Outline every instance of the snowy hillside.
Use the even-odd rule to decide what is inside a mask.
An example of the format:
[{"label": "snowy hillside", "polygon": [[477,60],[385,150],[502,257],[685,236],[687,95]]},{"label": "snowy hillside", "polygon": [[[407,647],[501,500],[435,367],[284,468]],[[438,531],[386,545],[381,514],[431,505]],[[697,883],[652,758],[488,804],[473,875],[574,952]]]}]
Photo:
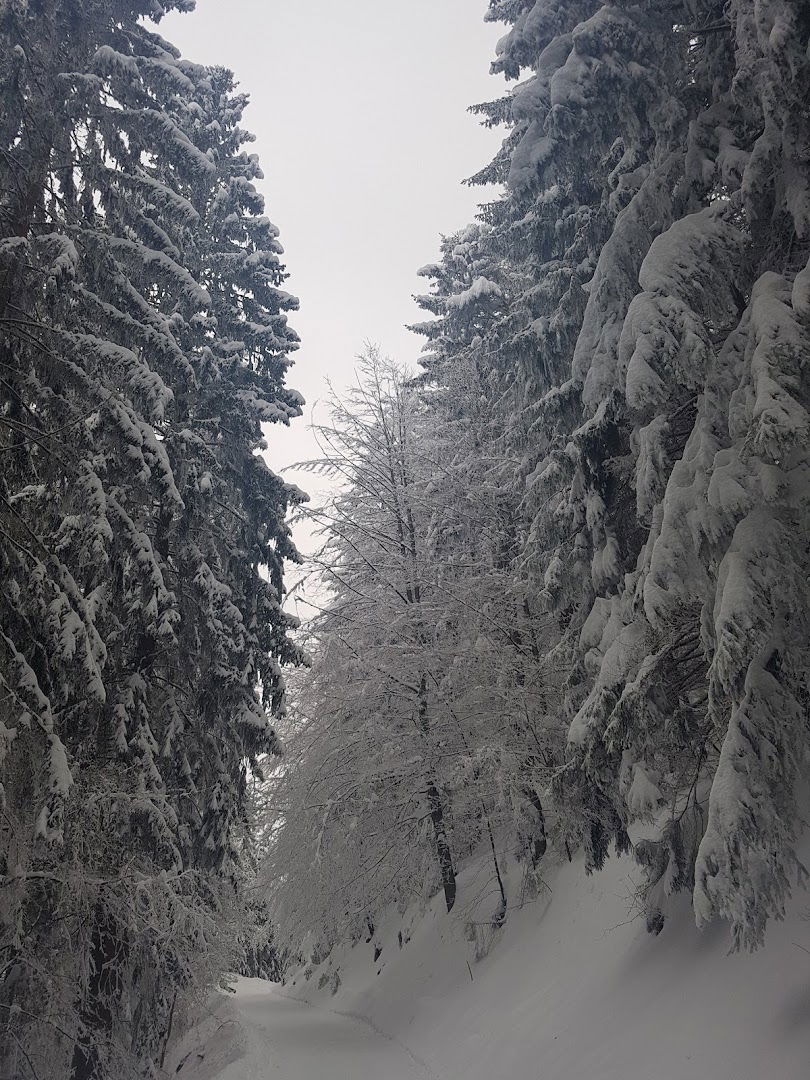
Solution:
[{"label": "snowy hillside", "polygon": [[[703,932],[696,931],[687,900],[682,901],[658,938],[648,935],[641,919],[627,921],[633,866],[628,858],[610,860],[604,872],[586,878],[580,861],[548,870],[546,898],[511,912],[504,928],[496,932],[488,953],[478,960],[463,915],[481,886],[468,869],[461,878],[458,914],[445,915],[439,896],[425,918],[412,921],[410,940],[399,946],[398,933],[407,922],[392,916],[372,941],[337,952],[306,979],[300,970],[282,988],[242,980],[234,1005],[243,1027],[247,1053],[221,1074],[227,1080],[249,1080],[261,1076],[315,1080],[345,1076],[354,1080],[393,1080],[401,1074],[380,1070],[383,1059],[405,1070],[404,1047],[423,1067],[424,1076],[453,1080],[806,1080],[810,1055],[810,952],[809,896],[798,892],[786,921],[772,925],[765,948],[756,953],[727,955],[728,929],[719,922]],[[362,1019],[388,1039],[391,1058],[382,1058],[373,1030],[358,1036],[357,1020]],[[304,998],[316,1007],[298,1013],[286,995]],[[187,1065],[179,1075],[204,1080]]]}]

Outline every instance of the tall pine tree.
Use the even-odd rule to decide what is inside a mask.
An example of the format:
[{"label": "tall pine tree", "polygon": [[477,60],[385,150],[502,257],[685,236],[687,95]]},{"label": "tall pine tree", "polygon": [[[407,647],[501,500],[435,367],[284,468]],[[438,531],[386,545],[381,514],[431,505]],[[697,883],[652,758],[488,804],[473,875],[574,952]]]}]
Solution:
[{"label": "tall pine tree", "polygon": [[159,1058],[178,990],[218,976],[219,916],[232,899],[234,871],[245,836],[247,772],[278,747],[270,717],[284,707],[279,663],[298,659],[281,606],[283,560],[296,557],[284,518],[294,494],[263,462],[261,425],[298,416],[302,400],[283,383],[296,338],[286,321],[296,302],[284,290],[280,247],[253,181],[262,176],[239,125],[245,103],[228,72],[191,65],[140,20],[191,3],[43,2],[5,5],[0,13],[0,366],[0,689],[0,893],[0,1043],[4,1073],[86,1079],[151,1069]]}]

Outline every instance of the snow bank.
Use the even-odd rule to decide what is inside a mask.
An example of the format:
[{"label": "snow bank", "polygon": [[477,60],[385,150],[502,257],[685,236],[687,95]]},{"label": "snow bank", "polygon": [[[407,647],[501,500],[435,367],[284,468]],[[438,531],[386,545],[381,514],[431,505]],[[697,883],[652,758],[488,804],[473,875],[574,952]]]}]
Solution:
[{"label": "snow bank", "polygon": [[163,1065],[165,1075],[178,1076],[183,1080],[214,1080],[222,1075],[230,1065],[243,1059],[248,1051],[247,1033],[240,1023],[233,999],[230,995],[215,991],[206,1002],[197,1006],[193,1018],[180,1018],[185,1030],[181,1037],[174,1039]]},{"label": "snow bank", "polygon": [[[603,873],[586,877],[581,860],[546,869],[547,890],[521,910],[512,910],[503,929],[468,925],[483,883],[470,868],[463,876],[457,909],[447,917],[438,897],[424,918],[391,916],[371,940],[333,954],[305,980],[303,970],[291,975],[285,990],[321,1007],[364,1018],[382,1033],[407,1047],[443,1080],[762,1080],[807,1080],[810,1057],[810,951],[810,896],[798,891],[785,921],[770,925],[765,947],[754,954],[728,954],[728,926],[718,922],[698,932],[687,896],[682,898],[658,938],[647,934],[643,919],[631,916],[636,868],[629,858],[612,858]],[[475,959],[486,936],[492,937],[485,955]],[[495,911],[495,899],[489,895],[482,909]]]}]

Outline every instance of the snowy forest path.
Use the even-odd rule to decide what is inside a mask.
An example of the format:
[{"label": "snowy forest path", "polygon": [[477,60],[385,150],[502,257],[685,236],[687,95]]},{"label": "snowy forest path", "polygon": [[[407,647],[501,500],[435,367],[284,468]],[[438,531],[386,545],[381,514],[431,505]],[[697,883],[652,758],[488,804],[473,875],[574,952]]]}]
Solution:
[{"label": "snowy forest path", "polygon": [[435,1074],[404,1047],[378,1031],[362,1018],[350,1016],[309,1005],[280,992],[276,985],[253,979],[240,979],[232,1004],[246,1040],[246,1053],[220,1073],[219,1080],[437,1080]]}]

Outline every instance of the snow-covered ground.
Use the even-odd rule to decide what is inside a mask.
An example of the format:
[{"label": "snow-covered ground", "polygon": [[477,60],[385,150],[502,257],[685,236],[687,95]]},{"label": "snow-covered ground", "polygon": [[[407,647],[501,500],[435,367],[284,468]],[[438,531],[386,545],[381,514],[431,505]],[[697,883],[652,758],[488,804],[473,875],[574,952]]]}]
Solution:
[{"label": "snow-covered ground", "polygon": [[[548,892],[522,910],[512,910],[503,930],[469,926],[464,916],[496,907],[492,896],[474,906],[483,884],[470,868],[464,876],[457,909],[448,917],[437,900],[425,917],[405,920],[407,939],[400,948],[398,934],[404,922],[392,915],[373,941],[336,952],[306,979],[301,971],[282,989],[243,980],[231,1005],[242,1026],[245,1054],[218,1073],[198,1074],[186,1065],[178,1075],[197,1080],[219,1075],[224,1080],[341,1080],[637,1080],[806,1080],[810,1074],[810,902],[809,894],[799,891],[786,920],[770,927],[766,947],[753,955],[727,955],[729,937],[722,923],[697,932],[687,898],[680,898],[660,937],[654,938],[628,913],[633,884],[632,864],[628,859],[613,859],[602,874],[586,877],[579,861],[547,871]],[[313,1005],[293,1003],[288,994],[304,997]],[[375,945],[383,949],[375,963]]]},{"label": "snow-covered ground", "polygon": [[223,1021],[212,1026],[212,1038],[194,1041],[173,1061],[177,1074],[189,1080],[267,1080],[436,1080],[435,1075],[406,1048],[377,1031],[366,1021],[292,999],[274,984],[253,979],[239,979],[234,999],[223,1004],[225,1014],[216,1013]]}]

